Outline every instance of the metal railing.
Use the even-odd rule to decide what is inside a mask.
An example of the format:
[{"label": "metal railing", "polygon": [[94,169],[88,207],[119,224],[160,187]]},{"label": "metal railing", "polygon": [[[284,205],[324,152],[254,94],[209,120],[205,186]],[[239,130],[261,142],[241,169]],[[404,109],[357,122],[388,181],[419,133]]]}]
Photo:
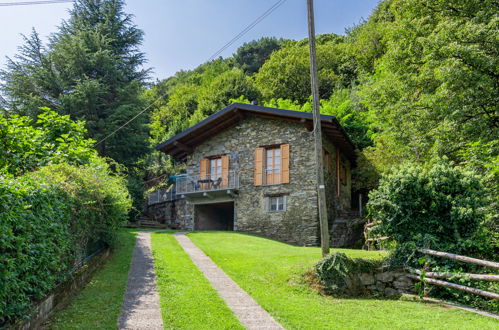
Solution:
[{"label": "metal railing", "polygon": [[239,188],[239,177],[237,171],[230,171],[225,174],[217,175],[210,175],[212,174],[190,176],[178,177],[176,180],[176,193],[181,194],[210,191],[214,191],[226,189],[235,189]]},{"label": "metal railing", "polygon": [[171,189],[174,187],[170,187],[167,191],[167,189],[159,189],[152,192],[148,195],[148,205],[151,205],[168,201],[174,200],[176,194],[174,189]]}]

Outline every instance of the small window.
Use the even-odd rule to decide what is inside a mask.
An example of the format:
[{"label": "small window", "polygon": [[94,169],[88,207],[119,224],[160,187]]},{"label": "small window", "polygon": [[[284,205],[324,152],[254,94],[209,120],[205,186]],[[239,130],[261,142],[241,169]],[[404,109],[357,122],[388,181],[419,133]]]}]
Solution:
[{"label": "small window", "polygon": [[284,196],[280,196],[276,197],[269,197],[268,207],[268,211],[272,212],[279,211],[285,211],[286,209],[286,197]]}]

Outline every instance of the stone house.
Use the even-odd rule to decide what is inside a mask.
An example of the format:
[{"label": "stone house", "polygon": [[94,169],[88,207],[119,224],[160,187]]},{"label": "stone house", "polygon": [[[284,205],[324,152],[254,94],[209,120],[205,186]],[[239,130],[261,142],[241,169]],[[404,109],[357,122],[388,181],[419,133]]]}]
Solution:
[{"label": "stone house", "polygon": [[[177,203],[174,219],[170,219],[176,227],[191,230],[231,230],[255,234],[293,244],[315,246],[320,243],[315,167],[313,124],[311,113],[278,109],[246,104],[235,103],[157,146],[157,149],[186,164],[186,173],[176,176],[175,186]],[[333,246],[348,246],[358,235],[350,224],[356,221],[346,215],[351,214],[351,169],[355,164],[355,147],[334,116],[321,115],[323,135],[323,167],[325,175],[331,242]]]}]

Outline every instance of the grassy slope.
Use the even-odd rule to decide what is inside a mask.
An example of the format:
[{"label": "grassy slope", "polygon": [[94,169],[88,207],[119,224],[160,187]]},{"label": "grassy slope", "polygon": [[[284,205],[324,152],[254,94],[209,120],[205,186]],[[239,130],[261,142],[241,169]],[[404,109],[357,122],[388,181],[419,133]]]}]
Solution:
[{"label": "grassy slope", "polygon": [[[441,329],[445,328],[460,329],[490,329],[499,327],[499,321],[453,308],[451,309],[419,303],[397,300],[353,299],[337,299],[319,295],[303,283],[301,274],[317,262],[320,256],[319,248],[296,247],[257,237],[234,233],[212,232],[210,233],[192,233],[188,236],[244,289],[278,320],[284,326],[289,329],[359,329],[387,328],[410,329]],[[352,257],[379,258],[380,254],[359,250],[340,250]]]},{"label": "grassy slope", "polygon": [[152,235],[152,247],[157,277],[157,284],[160,297],[161,310],[165,328],[170,329],[244,329],[213,288],[177,242],[171,233],[157,233]]},{"label": "grassy slope", "polygon": [[120,313],[125,291],[132,254],[136,238],[136,232],[132,230],[123,230],[119,233],[117,246],[112,256],[103,268],[96,273],[90,283],[76,296],[68,307],[55,314],[48,325],[50,329],[117,329],[117,320]]}]

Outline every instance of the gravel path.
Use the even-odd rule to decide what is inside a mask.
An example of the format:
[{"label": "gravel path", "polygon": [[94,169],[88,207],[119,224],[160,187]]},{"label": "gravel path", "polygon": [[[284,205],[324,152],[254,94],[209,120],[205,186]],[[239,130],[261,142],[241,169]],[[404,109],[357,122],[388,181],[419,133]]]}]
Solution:
[{"label": "gravel path", "polygon": [[151,250],[151,243],[150,232],[138,232],[136,245],[133,254],[124,301],[122,307],[122,312],[118,321],[119,325],[119,329],[163,329],[163,325],[160,308],[159,297],[156,285],[156,278]]},{"label": "gravel path", "polygon": [[200,269],[211,284],[217,291],[227,305],[234,313],[242,325],[249,329],[284,329],[281,325],[274,320],[260,305],[243,290],[227,275],[207,256],[198,248],[194,244],[184,233],[175,233],[175,237],[179,243],[190,257],[196,266]]}]

